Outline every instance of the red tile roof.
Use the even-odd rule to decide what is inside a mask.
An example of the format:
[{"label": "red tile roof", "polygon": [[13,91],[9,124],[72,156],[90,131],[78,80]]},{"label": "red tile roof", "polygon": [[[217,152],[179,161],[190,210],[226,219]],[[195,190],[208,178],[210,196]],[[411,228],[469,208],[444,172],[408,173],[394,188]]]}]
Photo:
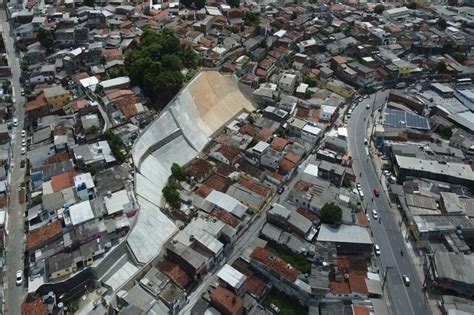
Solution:
[{"label": "red tile roof", "polygon": [[270,128],[262,128],[258,134],[256,135],[256,139],[261,141],[265,141],[265,142],[270,139],[273,133],[273,130]]},{"label": "red tile roof", "polygon": [[246,123],[248,124],[244,124],[239,130],[240,133],[249,135],[253,137],[255,137],[257,133],[255,129],[255,127],[250,124]]},{"label": "red tile roof", "polygon": [[57,192],[70,187],[74,186],[74,178],[77,174],[75,170],[72,170],[58,175],[52,176],[51,181],[52,188],[53,192]]},{"label": "red tile roof", "polygon": [[35,99],[26,103],[26,110],[27,112],[42,107],[47,106],[47,102],[44,93],[40,93]]},{"label": "red tile roof", "polygon": [[271,148],[277,151],[283,151],[286,146],[287,145],[289,141],[287,139],[279,137],[275,137],[272,142],[271,144]]},{"label": "red tile roof", "polygon": [[269,269],[275,272],[289,281],[294,282],[298,277],[302,273],[297,269],[296,269],[274,254],[270,251],[266,249],[261,247],[257,247],[250,256],[250,258],[264,265]]},{"label": "red tile roof", "polygon": [[159,266],[159,270],[169,277],[176,285],[182,289],[184,289],[188,286],[191,281],[190,277],[189,277],[181,267],[175,263],[165,259]]},{"label": "red tile roof", "polygon": [[199,196],[203,198],[206,198],[213,190],[214,189],[204,184],[203,184],[199,186],[199,187],[194,193]]},{"label": "red tile roof", "polygon": [[48,313],[48,307],[40,298],[36,298],[36,299],[26,302],[24,302],[21,306],[21,315],[47,315]]},{"label": "red tile roof", "polygon": [[370,313],[369,308],[366,306],[357,305],[353,305],[353,314],[356,315],[369,315]]},{"label": "red tile roof", "polygon": [[234,167],[224,163],[222,163],[217,167],[216,172],[216,174],[218,174],[224,177],[226,177],[232,173],[238,170],[234,168]]},{"label": "red tile roof", "polygon": [[231,184],[231,182],[229,178],[225,178],[218,175],[214,175],[207,179],[204,183],[205,185],[215,190],[222,192],[226,192],[229,187]]},{"label": "red tile roof", "polygon": [[258,276],[252,275],[247,279],[246,286],[246,290],[251,294],[257,297],[258,298],[262,296],[266,288],[266,286],[267,282]]},{"label": "red tile roof", "polygon": [[271,190],[271,189],[266,186],[251,179],[243,178],[239,179],[239,184],[244,187],[252,191],[261,196],[266,197],[270,194]]},{"label": "red tile roof", "polygon": [[368,295],[368,289],[365,280],[366,276],[356,275],[350,275],[348,280],[351,291],[351,292]]},{"label": "red tile roof", "polygon": [[368,226],[369,224],[368,220],[365,214],[361,212],[358,212],[356,215],[358,223],[363,226]]},{"label": "red tile roof", "polygon": [[58,163],[61,162],[66,161],[70,159],[68,153],[66,152],[61,152],[47,158],[44,163],[45,165]]},{"label": "red tile roof", "polygon": [[62,226],[61,221],[56,221],[47,225],[35,230],[27,235],[27,244],[26,248],[29,250],[36,249],[44,245],[53,240],[57,237],[62,234],[63,230]]},{"label": "red tile roof", "polygon": [[211,303],[217,310],[224,314],[231,315],[235,315],[243,313],[243,309],[244,305],[242,298],[241,298],[232,292],[222,287],[218,286],[210,295]]},{"label": "red tile roof", "polygon": [[231,162],[235,160],[238,156],[240,152],[240,150],[236,148],[226,145],[221,145],[217,150],[217,152],[221,153],[225,158]]},{"label": "red tile roof", "polygon": [[236,227],[239,225],[240,221],[240,220],[230,213],[226,211],[219,209],[215,208],[211,213],[211,215],[217,218],[221,221],[235,228]]},{"label": "red tile roof", "polygon": [[129,95],[134,95],[134,93],[132,90],[126,89],[118,89],[110,91],[106,94],[109,101],[112,101],[118,98]]},{"label": "red tile roof", "polygon": [[303,208],[297,208],[297,212],[302,215],[308,219],[312,221],[318,220],[318,216],[313,212],[307,209]]},{"label": "red tile roof", "polygon": [[185,167],[185,172],[186,172],[188,176],[192,176],[193,177],[197,180],[201,180],[203,178],[212,171],[213,167],[213,166],[209,161],[197,158],[193,160]]},{"label": "red tile roof", "polygon": [[330,281],[330,289],[331,293],[340,295],[343,294],[350,294],[351,292],[349,285],[349,283],[345,281],[338,282],[336,281]]}]

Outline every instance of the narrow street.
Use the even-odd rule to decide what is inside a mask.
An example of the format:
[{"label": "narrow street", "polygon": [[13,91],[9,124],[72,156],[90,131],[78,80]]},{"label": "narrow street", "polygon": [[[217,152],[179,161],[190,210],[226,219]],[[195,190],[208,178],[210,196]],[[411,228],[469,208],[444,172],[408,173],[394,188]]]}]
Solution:
[{"label": "narrow street", "polygon": [[[6,241],[6,265],[4,269],[4,309],[6,314],[20,314],[20,307],[25,295],[26,291],[24,287],[16,286],[15,271],[24,269],[24,246],[25,242],[24,221],[24,216],[26,209],[26,204],[19,204],[19,190],[24,179],[25,169],[20,168],[22,156],[21,153],[21,131],[24,127],[25,109],[25,100],[21,95],[21,87],[19,79],[20,75],[20,64],[19,59],[15,52],[13,39],[10,35],[10,27],[7,21],[5,10],[3,8],[0,12],[0,20],[2,24],[6,49],[12,73],[11,82],[13,89],[15,104],[15,110],[14,117],[18,119],[18,127],[13,127],[11,139],[12,158],[10,168],[10,185],[9,189],[10,193],[8,203],[8,221]],[[28,282],[26,278],[24,282]]]}]

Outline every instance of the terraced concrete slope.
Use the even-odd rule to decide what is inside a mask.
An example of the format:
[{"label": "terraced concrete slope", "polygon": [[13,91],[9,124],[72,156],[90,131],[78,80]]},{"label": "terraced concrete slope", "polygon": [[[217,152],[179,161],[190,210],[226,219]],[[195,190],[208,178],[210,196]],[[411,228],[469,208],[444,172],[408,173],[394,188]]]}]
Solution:
[{"label": "terraced concrete slope", "polygon": [[[133,158],[137,171],[135,182],[136,192],[139,198],[141,208],[136,225],[130,233],[127,240],[129,248],[139,263],[146,263],[157,255],[165,242],[176,230],[176,226],[160,210],[162,199],[161,191],[166,184],[172,163],[186,164],[202,151],[213,135],[217,131],[242,111],[251,111],[255,110],[252,104],[239,90],[237,81],[233,76],[223,75],[216,71],[202,71],[185,87],[178,94],[162,112],[158,118],[147,127],[135,144],[132,153]],[[144,237],[154,241],[145,243]]]}]

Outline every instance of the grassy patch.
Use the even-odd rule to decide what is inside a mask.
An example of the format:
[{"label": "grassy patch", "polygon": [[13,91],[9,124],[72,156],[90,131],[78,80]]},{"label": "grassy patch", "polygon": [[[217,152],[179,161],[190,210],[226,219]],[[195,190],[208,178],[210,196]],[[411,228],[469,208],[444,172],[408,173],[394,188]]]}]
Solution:
[{"label": "grassy patch", "polygon": [[268,294],[264,300],[263,299],[262,305],[269,308],[271,303],[275,305],[280,309],[280,315],[290,315],[299,314],[303,315],[308,313],[308,309],[305,307],[300,305],[297,300],[292,298],[285,294],[280,292],[276,289],[272,289]]},{"label": "grassy patch", "polygon": [[285,248],[268,243],[266,248],[272,251],[276,255],[288,263],[293,267],[299,270],[303,273],[311,273],[311,264],[304,255],[300,254],[293,253],[293,252]]}]

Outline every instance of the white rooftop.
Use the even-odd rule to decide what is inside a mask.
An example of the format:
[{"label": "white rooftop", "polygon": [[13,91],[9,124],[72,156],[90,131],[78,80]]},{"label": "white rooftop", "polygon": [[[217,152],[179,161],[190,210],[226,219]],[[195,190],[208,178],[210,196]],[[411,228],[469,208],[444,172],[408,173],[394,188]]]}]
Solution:
[{"label": "white rooftop", "polygon": [[307,124],[301,129],[305,132],[309,133],[313,135],[317,136],[321,133],[321,129],[317,127]]},{"label": "white rooftop", "polygon": [[94,219],[94,214],[92,210],[91,205],[89,200],[76,204],[71,206],[70,205],[69,212],[70,217],[73,225],[77,225],[84,222]]},{"label": "white rooftop", "polygon": [[85,188],[89,189],[95,187],[94,181],[93,181],[91,173],[82,173],[84,174],[80,174],[74,177],[74,187],[75,185],[76,189],[81,187],[78,187],[83,184],[85,184]]},{"label": "white rooftop", "polygon": [[374,244],[371,238],[367,228],[356,225],[351,225],[343,224],[336,227],[331,226],[327,224],[321,224],[319,233],[316,241],[327,242],[352,243],[361,244]]},{"label": "white rooftop", "polygon": [[98,85],[99,81],[96,76],[92,76],[84,79],[82,79],[80,80],[80,84],[85,88],[92,86]]},{"label": "white rooftop", "polygon": [[309,175],[311,175],[317,177],[318,177],[318,166],[313,164],[308,164],[306,168],[305,168],[303,172]]},{"label": "white rooftop", "polygon": [[113,214],[121,211],[125,212],[133,210],[133,204],[128,194],[127,190],[123,189],[114,193],[112,193],[110,197],[105,195],[104,200],[106,209],[108,214]]},{"label": "white rooftop", "polygon": [[241,287],[243,285],[247,278],[246,276],[231,266],[227,264],[225,264],[222,269],[218,272],[217,276],[232,287],[237,289]]},{"label": "white rooftop", "polygon": [[205,200],[213,204],[226,211],[235,215],[236,217],[241,218],[245,213],[248,208],[234,198],[226,194],[219,191],[213,190],[206,198]]}]

